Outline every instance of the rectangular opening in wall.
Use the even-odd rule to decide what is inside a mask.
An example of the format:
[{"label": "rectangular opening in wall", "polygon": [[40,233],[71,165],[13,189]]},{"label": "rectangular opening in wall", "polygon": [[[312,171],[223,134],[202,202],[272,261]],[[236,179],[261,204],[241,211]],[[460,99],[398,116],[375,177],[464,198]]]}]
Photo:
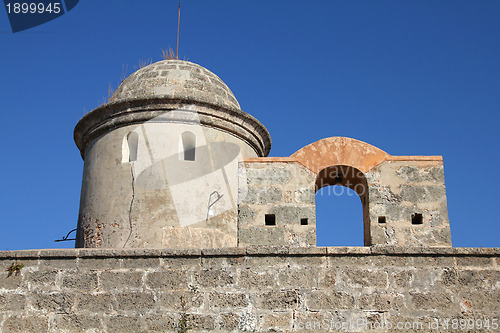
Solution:
[{"label": "rectangular opening in wall", "polygon": [[386,222],[386,217],[384,216],[379,216],[378,219],[378,223],[381,224],[385,224]]},{"label": "rectangular opening in wall", "polygon": [[416,213],[412,215],[411,219],[412,219],[411,223],[414,225],[419,225],[423,224],[423,218],[422,214],[418,213]]},{"label": "rectangular opening in wall", "polygon": [[274,214],[266,214],[265,217],[265,225],[268,226],[275,226],[276,224],[276,219]]},{"label": "rectangular opening in wall", "polygon": [[302,225],[308,225],[308,218],[301,218],[300,223]]}]

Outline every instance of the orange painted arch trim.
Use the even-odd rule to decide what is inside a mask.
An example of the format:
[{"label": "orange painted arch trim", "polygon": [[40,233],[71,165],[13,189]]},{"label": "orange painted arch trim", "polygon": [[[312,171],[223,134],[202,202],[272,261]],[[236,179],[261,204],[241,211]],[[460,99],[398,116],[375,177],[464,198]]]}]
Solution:
[{"label": "orange painted arch trim", "polygon": [[313,172],[317,174],[322,170],[327,167],[335,165],[345,165],[353,167],[365,173],[384,161],[420,161],[439,162],[441,165],[443,160],[442,156],[392,156],[378,148],[365,142],[350,138],[344,137],[330,137],[312,143],[300,149],[289,157],[270,157],[248,158],[244,159],[244,162],[251,163],[289,163],[298,162]]}]

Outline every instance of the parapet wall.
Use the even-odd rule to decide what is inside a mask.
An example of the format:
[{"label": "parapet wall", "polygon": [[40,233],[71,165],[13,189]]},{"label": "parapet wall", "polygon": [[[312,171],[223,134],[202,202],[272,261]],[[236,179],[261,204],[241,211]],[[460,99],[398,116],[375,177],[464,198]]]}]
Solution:
[{"label": "parapet wall", "polygon": [[[192,332],[238,332],[243,331],[266,332],[319,332],[323,331],[360,332],[448,332],[467,331],[459,329],[460,320],[468,320],[469,331],[499,331],[494,329],[500,319],[500,248],[450,248],[422,247],[408,248],[375,246],[371,247],[325,247],[321,248],[257,247],[199,250],[191,249],[83,249],[8,251],[0,252],[0,332],[175,332],[184,312]],[[20,272],[9,277],[6,269],[15,262],[24,265]],[[490,329],[478,329],[487,322]]]}]

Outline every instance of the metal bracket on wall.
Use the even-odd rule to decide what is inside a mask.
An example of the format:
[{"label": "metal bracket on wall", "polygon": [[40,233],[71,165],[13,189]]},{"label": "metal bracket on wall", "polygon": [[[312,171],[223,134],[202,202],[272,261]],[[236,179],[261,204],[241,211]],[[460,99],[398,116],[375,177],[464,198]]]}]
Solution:
[{"label": "metal bracket on wall", "polygon": [[[208,202],[207,216],[206,221],[208,221],[209,217],[210,209],[214,204],[222,198],[224,194],[219,194],[218,191],[214,191],[210,194]],[[211,204],[211,199],[213,194],[216,194],[217,196],[216,200],[212,203]]]},{"label": "metal bracket on wall", "polygon": [[61,239],[55,240],[53,241],[56,242],[69,241],[76,240],[76,238],[72,238],[70,239],[68,238],[71,233],[77,230],[76,228],[72,230],[66,235],[66,236]]}]

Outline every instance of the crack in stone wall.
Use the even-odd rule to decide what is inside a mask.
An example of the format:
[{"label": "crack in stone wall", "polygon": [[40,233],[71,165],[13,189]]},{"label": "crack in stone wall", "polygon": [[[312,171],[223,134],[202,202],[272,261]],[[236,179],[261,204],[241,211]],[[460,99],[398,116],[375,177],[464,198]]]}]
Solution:
[{"label": "crack in stone wall", "polygon": [[131,183],[132,193],[130,205],[128,215],[130,232],[123,246],[124,249],[126,246],[132,234],[133,229],[132,218],[132,212],[133,204],[135,196],[135,179],[133,169],[133,165],[131,162],[130,166],[131,174]]}]

